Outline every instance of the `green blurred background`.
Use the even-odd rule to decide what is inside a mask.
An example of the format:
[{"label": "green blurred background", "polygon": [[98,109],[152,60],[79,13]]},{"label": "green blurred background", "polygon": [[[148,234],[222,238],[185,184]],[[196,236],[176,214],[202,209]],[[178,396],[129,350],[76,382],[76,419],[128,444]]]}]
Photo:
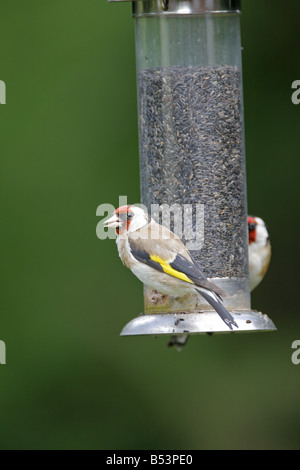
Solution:
[{"label": "green blurred background", "polygon": [[120,262],[114,241],[97,239],[95,229],[100,218],[95,216],[97,206],[104,202],[118,205],[118,195],[127,195],[129,202],[139,202],[139,179],[134,28],[130,3],[110,4],[104,0],[0,1],[0,77],[7,85],[7,104],[1,107],[1,221],[2,257],[0,339],[6,342],[8,364],[0,366],[0,449],[207,449],[300,448],[300,365],[291,363],[292,341],[300,339],[298,238],[299,234],[299,189],[300,107],[291,103],[291,83],[299,78],[300,1],[244,0],[242,19],[244,94],[249,212],[264,217],[270,230],[273,249],[272,263],[266,278],[252,295],[252,306],[268,314],[279,328],[275,333],[192,337],[182,353],[166,348],[166,338],[140,337],[120,338],[119,334],[124,325],[143,309],[142,286]]}]

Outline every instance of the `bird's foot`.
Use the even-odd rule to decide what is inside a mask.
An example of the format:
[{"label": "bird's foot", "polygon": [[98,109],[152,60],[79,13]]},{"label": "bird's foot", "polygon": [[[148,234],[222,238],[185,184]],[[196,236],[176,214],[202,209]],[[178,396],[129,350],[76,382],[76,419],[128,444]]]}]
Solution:
[{"label": "bird's foot", "polygon": [[167,294],[163,294],[159,292],[156,290],[150,290],[148,294],[148,298],[149,302],[155,305],[159,304],[157,303],[164,304],[165,304],[167,300],[168,296]]}]

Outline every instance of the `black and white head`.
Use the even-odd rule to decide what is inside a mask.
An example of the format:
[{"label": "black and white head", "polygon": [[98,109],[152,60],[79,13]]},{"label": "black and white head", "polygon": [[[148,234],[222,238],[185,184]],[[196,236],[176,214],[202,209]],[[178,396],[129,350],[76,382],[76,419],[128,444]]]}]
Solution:
[{"label": "black and white head", "polygon": [[264,247],[269,241],[269,235],[268,231],[264,222],[261,218],[254,216],[248,216],[248,220],[249,242],[249,246],[252,246],[252,244],[258,247]]},{"label": "black and white head", "polygon": [[106,221],[105,220],[104,226],[109,227],[114,227],[116,231],[117,235],[122,235],[133,232],[146,225],[151,222],[151,218],[146,210],[138,206],[134,205],[125,205],[121,206],[115,210],[112,217]]}]

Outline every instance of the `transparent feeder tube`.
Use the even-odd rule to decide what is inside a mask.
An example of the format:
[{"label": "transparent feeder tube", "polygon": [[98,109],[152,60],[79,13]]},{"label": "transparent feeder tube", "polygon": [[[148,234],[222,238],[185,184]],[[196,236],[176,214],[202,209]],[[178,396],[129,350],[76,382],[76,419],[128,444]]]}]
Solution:
[{"label": "transparent feeder tube", "polygon": [[[171,228],[184,242],[194,258],[198,261],[205,275],[229,294],[224,303],[229,309],[250,310],[250,301],[248,271],[248,242],[242,86],[240,24],[239,9],[231,7],[235,2],[229,1],[211,2],[181,1],[169,0],[169,10],[163,11],[161,1],[134,1],[133,6],[136,28],[136,43],[141,184],[141,199],[157,221],[166,225],[171,221]],[[145,288],[145,313],[170,313],[179,312],[194,313],[212,308],[203,300],[192,298],[164,298],[158,302],[153,301],[153,292]],[[207,8],[206,5],[216,4],[217,9]]]}]

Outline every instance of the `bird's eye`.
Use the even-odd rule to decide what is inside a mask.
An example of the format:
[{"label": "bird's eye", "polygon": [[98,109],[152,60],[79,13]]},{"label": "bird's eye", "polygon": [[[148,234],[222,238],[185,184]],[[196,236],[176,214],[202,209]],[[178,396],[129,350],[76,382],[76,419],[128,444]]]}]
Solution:
[{"label": "bird's eye", "polygon": [[127,217],[127,219],[132,219],[133,215],[133,213],[132,212],[128,212]]},{"label": "bird's eye", "polygon": [[249,227],[249,232],[251,232],[255,230],[256,228],[256,223],[253,222],[249,224],[248,229]]}]

